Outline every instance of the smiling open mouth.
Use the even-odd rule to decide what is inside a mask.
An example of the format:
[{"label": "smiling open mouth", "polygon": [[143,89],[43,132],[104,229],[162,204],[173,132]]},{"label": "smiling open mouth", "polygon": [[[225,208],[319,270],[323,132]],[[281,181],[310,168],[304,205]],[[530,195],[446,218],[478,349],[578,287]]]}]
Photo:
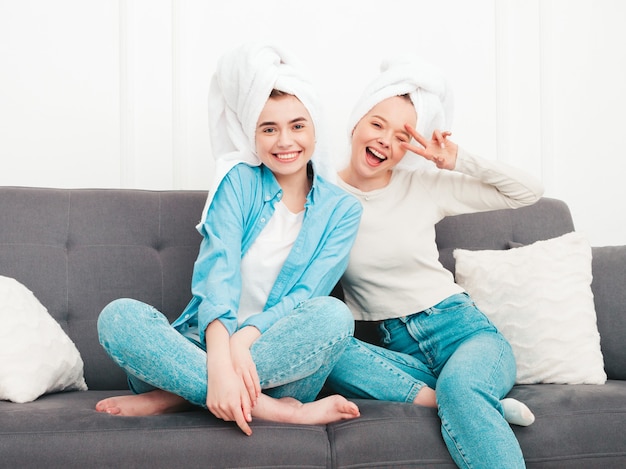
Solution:
[{"label": "smiling open mouth", "polygon": [[368,163],[372,165],[379,165],[388,159],[385,156],[376,150],[370,147],[366,147],[366,155]]},{"label": "smiling open mouth", "polygon": [[299,152],[290,152],[288,153],[277,153],[273,154],[273,156],[282,161],[289,161],[297,159],[299,155]]}]

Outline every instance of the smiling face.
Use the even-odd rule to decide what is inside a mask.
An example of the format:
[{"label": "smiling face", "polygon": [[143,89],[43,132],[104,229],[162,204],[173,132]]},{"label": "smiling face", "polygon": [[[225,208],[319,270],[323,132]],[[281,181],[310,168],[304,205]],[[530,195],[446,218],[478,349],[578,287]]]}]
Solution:
[{"label": "smiling face", "polygon": [[258,119],[255,136],[256,150],[259,158],[274,174],[278,182],[282,185],[289,180],[297,180],[298,177],[307,182],[306,166],[313,154],[315,146],[315,130],[310,114],[300,100],[294,96],[285,94],[280,96],[273,96],[268,99]]},{"label": "smiling face", "polygon": [[410,100],[406,97],[395,96],[382,101],[375,106],[357,123],[352,134],[351,157],[349,167],[340,175],[347,183],[362,190],[368,191],[384,187],[389,183],[392,168],[401,161],[407,151],[400,146],[401,142],[410,142],[411,138],[403,125],[408,124],[415,127],[417,119],[414,107]]}]

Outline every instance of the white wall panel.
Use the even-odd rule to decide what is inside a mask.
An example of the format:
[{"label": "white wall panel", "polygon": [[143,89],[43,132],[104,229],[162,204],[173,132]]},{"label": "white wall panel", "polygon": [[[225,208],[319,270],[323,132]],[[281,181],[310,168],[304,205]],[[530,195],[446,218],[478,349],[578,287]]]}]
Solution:
[{"label": "white wall panel", "polygon": [[226,22],[224,17],[213,13],[219,7],[214,3],[201,0],[173,1],[173,50],[174,72],[173,82],[174,104],[173,129],[174,187],[181,188],[208,189],[210,183],[214,166],[210,150],[210,142],[208,132],[208,115],[207,111],[209,80],[219,54],[227,47],[227,43],[216,32],[223,30]]},{"label": "white wall panel", "polygon": [[576,229],[586,233],[594,245],[626,244],[626,217],[620,205],[626,198],[626,185],[624,181],[626,152],[623,142],[623,134],[626,127],[626,46],[626,31],[623,26],[626,19],[626,3],[618,0],[552,0],[541,3],[546,24],[543,37],[546,75],[543,106],[548,123],[544,130],[549,136],[552,155],[541,155],[553,159],[554,185],[552,194],[567,201],[573,213]]},{"label": "white wall panel", "polygon": [[127,82],[122,84],[127,87],[129,106],[133,110],[132,123],[133,160],[125,166],[128,172],[124,174],[124,185],[148,189],[167,188],[172,187],[173,173],[172,151],[173,139],[173,115],[172,2],[168,0],[126,0],[121,2],[122,13],[126,12],[127,16],[124,21],[127,29],[125,36],[128,41],[126,46],[127,70]]},{"label": "white wall panel", "polygon": [[118,19],[117,2],[86,2],[79,0],[63,0],[44,2],[35,0],[13,1],[1,0],[0,5],[0,160],[3,166],[0,172],[0,185],[76,186],[114,186],[118,183],[119,163],[119,84],[117,23]]},{"label": "white wall panel", "polygon": [[344,160],[348,152],[346,121],[353,103],[384,57],[410,50],[441,67],[453,86],[456,104],[452,138],[470,151],[519,166],[542,178],[550,195],[568,201],[578,229],[587,233],[593,244],[626,244],[626,224],[614,207],[626,194],[621,175],[624,170],[621,131],[626,125],[624,110],[626,102],[626,29],[626,2],[615,0],[395,0],[386,3],[370,0],[343,0],[321,8],[319,2],[233,0],[217,2],[201,0],[0,0],[0,184],[66,187],[132,187],[150,189],[207,189],[214,171],[207,125],[207,99],[209,80],[220,54],[243,41],[271,39],[289,46],[307,64],[326,104],[327,130],[338,160]]},{"label": "white wall panel", "polygon": [[497,149],[498,159],[522,168],[543,179],[547,186],[552,182],[547,178],[543,168],[541,138],[541,37],[539,0],[500,0],[495,2],[496,49]]}]

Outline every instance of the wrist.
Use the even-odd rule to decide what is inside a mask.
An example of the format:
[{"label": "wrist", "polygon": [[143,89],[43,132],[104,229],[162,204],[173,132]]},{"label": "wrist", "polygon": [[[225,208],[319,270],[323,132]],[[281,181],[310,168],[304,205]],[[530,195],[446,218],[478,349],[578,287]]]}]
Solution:
[{"label": "wrist", "polygon": [[236,332],[231,338],[231,345],[240,346],[250,348],[253,343],[260,337],[261,333],[256,327],[252,326],[246,326]]}]

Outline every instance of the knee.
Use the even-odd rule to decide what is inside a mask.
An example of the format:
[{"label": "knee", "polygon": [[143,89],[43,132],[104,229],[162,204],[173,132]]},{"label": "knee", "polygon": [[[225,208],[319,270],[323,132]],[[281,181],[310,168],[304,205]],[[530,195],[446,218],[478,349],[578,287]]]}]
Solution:
[{"label": "knee", "polygon": [[354,319],[350,310],[344,302],[334,297],[325,297],[324,300],[326,304],[326,309],[331,317],[328,319],[329,323],[334,324],[338,330],[345,333],[349,336],[353,336],[355,324]]},{"label": "knee", "polygon": [[106,305],[99,315],[97,323],[98,330],[106,330],[108,326],[117,322],[124,316],[124,312],[128,310],[130,305],[136,300],[124,299],[115,300]]},{"label": "knee", "polygon": [[329,297],[319,297],[309,300],[307,306],[314,309],[314,313],[318,323],[322,325],[323,329],[331,333],[348,337],[354,335],[354,319],[347,305],[340,300],[336,298],[328,296]]},{"label": "knee", "polygon": [[491,407],[497,405],[499,397],[494,391],[494,387],[488,383],[469,375],[463,375],[459,373],[452,376],[448,375],[444,377],[440,376],[437,382],[436,389],[437,402],[440,408],[447,409],[455,409],[454,412],[461,414],[487,406]]},{"label": "knee", "polygon": [[137,311],[141,310],[142,303],[136,300],[124,298],[115,300],[108,304],[101,312],[98,317],[97,324],[97,329],[100,342],[103,344],[121,336],[123,334],[123,330],[127,328],[129,323],[129,318],[137,316]]},{"label": "knee", "polygon": [[442,373],[439,377],[436,386],[436,394],[440,406],[462,406],[467,405],[468,401],[472,401],[480,390],[480,384],[473,379],[471,375],[459,372],[455,373]]}]

